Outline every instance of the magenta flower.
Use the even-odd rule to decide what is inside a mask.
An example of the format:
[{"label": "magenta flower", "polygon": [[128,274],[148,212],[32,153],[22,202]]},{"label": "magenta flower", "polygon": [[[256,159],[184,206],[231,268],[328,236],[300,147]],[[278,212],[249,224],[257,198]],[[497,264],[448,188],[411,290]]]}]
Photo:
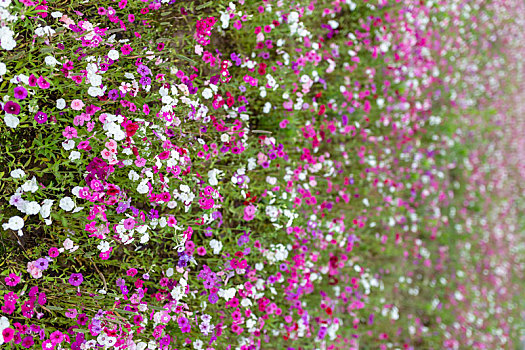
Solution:
[{"label": "magenta flower", "polygon": [[131,54],[132,50],[133,51],[132,47],[128,44],[124,45],[121,49],[121,51],[123,55],[127,55]]},{"label": "magenta flower", "polygon": [[15,102],[11,101],[7,101],[5,105],[4,106],[4,110],[5,112],[10,114],[17,115],[19,114],[21,109],[20,105]]},{"label": "magenta flower", "polygon": [[48,118],[46,113],[40,111],[36,113],[34,117],[35,121],[39,124],[43,124],[43,123],[47,122]]},{"label": "magenta flower", "polygon": [[69,279],[69,283],[74,286],[78,287],[83,281],[83,275],[80,273],[72,273]]},{"label": "magenta flower", "polygon": [[20,281],[20,277],[14,273],[10,273],[6,278],[5,276],[5,281],[8,286],[12,286],[13,287],[17,285]]},{"label": "magenta flower", "polygon": [[22,86],[18,86],[14,88],[14,97],[18,99],[22,100],[26,98],[28,94],[27,90]]},{"label": "magenta flower", "polygon": [[48,89],[50,87],[50,83],[44,78],[46,77],[40,76],[37,81],[38,86],[42,89]]},{"label": "magenta flower", "polygon": [[48,252],[49,256],[53,258],[59,256],[60,252],[59,252],[58,248],[54,247],[51,247]]},{"label": "magenta flower", "polygon": [[37,80],[38,80],[35,75],[31,74],[28,80],[29,86],[33,87],[37,85]]}]

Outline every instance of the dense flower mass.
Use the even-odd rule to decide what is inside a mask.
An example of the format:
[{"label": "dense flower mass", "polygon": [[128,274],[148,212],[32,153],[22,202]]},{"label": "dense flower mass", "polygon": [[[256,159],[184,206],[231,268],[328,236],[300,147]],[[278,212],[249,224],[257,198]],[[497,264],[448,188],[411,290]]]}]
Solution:
[{"label": "dense flower mass", "polygon": [[519,344],[524,264],[523,215],[525,187],[523,70],[525,5],[522,1],[301,0],[221,1],[130,0],[69,3],[40,0],[0,0],[0,308],[0,347],[19,349],[241,349],[506,349]]}]

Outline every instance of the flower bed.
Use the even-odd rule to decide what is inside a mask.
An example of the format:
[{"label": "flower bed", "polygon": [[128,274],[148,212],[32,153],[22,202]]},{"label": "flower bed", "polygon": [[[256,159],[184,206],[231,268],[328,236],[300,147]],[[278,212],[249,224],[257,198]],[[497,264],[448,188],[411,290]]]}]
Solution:
[{"label": "flower bed", "polygon": [[[420,349],[505,348],[517,342],[524,266],[520,218],[523,170],[518,167],[523,123],[520,118],[520,58],[525,10],[519,1],[461,1],[416,3],[412,1],[160,1],[40,2],[7,0],[0,3],[2,119],[0,123],[0,236],[1,240],[0,345],[10,348],[76,349],[105,348],[128,349]],[[517,209],[505,205],[510,199]]]}]

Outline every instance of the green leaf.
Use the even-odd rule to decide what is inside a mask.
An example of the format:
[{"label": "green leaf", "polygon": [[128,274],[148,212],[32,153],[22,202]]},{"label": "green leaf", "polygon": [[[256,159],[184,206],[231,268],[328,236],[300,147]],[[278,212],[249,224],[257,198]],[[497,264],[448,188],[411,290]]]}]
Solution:
[{"label": "green leaf", "polygon": [[46,306],[46,308],[53,311],[57,311],[64,310],[64,308],[50,305]]}]

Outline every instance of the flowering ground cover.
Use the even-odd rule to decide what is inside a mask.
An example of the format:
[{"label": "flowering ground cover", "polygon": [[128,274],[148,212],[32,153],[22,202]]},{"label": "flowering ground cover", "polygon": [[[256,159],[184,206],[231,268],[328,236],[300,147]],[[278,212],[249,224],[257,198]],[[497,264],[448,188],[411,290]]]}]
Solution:
[{"label": "flowering ground cover", "polygon": [[10,349],[371,349],[515,349],[524,334],[524,297],[525,159],[523,75],[525,4],[519,0],[420,1],[398,0],[197,1],[155,0],[90,1],[0,0],[0,104],[0,347]]}]

